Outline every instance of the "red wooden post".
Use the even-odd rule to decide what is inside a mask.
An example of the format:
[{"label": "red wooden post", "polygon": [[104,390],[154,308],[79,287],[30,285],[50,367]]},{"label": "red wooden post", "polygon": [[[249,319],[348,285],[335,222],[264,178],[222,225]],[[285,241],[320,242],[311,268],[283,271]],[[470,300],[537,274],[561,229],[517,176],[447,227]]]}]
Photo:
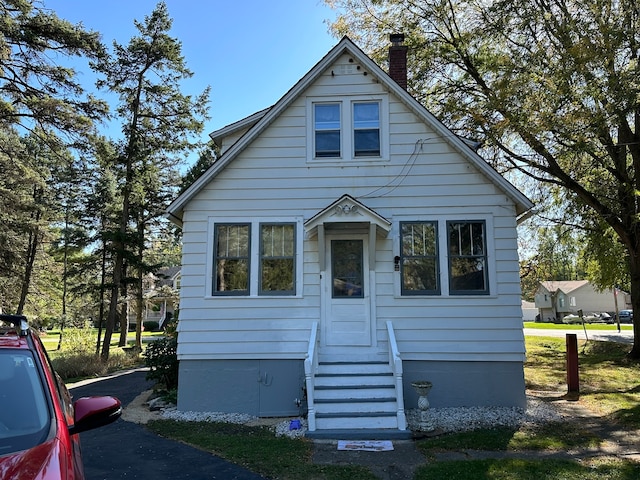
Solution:
[{"label": "red wooden post", "polygon": [[566,354],[567,378],[568,392],[579,392],[579,376],[578,359],[577,336],[576,334],[566,334]]}]

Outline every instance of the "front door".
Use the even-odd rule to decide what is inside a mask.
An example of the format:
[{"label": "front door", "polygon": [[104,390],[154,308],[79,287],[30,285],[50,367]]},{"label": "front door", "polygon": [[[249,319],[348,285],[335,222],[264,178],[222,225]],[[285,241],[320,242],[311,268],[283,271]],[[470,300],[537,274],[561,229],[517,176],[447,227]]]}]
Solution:
[{"label": "front door", "polygon": [[338,354],[340,347],[357,346],[366,347],[372,345],[370,294],[369,276],[368,243],[366,235],[327,235],[325,244],[326,252],[326,269],[323,290],[325,298],[324,305],[324,345]]}]

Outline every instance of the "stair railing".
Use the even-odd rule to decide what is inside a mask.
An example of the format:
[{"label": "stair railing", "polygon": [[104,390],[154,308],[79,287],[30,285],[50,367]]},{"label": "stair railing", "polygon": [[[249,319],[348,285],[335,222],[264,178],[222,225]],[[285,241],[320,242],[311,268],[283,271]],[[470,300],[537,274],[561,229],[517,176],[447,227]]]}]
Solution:
[{"label": "stair railing", "polygon": [[304,363],[306,386],[308,417],[308,431],[316,431],[316,415],[314,401],[315,375],[318,367],[318,359],[317,344],[318,338],[317,334],[318,330],[318,322],[312,322],[308,348],[305,358]]},{"label": "stair railing", "polygon": [[403,390],[403,372],[402,361],[397,344],[397,343],[392,323],[390,320],[386,322],[389,341],[389,363],[392,370],[395,381],[395,385],[397,404],[397,421],[399,430],[406,430],[407,427],[406,418],[404,407]]}]

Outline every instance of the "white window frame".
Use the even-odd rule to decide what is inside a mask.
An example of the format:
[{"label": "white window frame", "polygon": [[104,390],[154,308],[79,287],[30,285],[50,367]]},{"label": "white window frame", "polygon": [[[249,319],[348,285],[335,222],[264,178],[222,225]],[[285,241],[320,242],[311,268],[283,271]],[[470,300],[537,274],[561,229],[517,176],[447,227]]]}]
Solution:
[{"label": "white window frame", "polygon": [[[223,299],[234,300],[254,298],[259,299],[282,298],[302,298],[303,284],[303,218],[264,217],[247,219],[235,217],[231,218],[226,217],[209,217],[207,232],[207,251],[204,298],[211,299]],[[247,295],[235,295],[213,294],[214,264],[214,233],[216,224],[229,224],[238,223],[250,224],[249,291]],[[295,250],[294,267],[295,295],[289,294],[259,294],[259,279],[260,271],[259,267],[260,255],[259,248],[260,224],[295,224]]]},{"label": "white window frame", "polygon": [[[389,161],[389,98],[387,94],[378,94],[376,95],[355,95],[340,97],[307,97],[306,102],[307,146],[307,162],[320,164],[334,163],[339,165]],[[353,111],[355,103],[372,103],[379,102],[379,117],[380,154],[373,156],[355,156],[354,147],[354,132]],[[341,151],[339,157],[316,157],[315,138],[315,122],[314,113],[316,104],[336,104],[340,104]]]}]

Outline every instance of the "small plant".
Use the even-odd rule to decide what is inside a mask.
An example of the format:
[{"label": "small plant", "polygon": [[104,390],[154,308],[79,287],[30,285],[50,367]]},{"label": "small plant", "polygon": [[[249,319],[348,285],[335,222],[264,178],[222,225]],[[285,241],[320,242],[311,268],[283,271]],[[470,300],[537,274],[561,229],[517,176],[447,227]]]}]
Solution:
[{"label": "small plant", "polygon": [[155,380],[163,384],[168,391],[177,388],[178,382],[177,337],[169,336],[149,343],[143,355],[145,359],[145,365],[151,369],[147,374],[147,379],[151,380]]}]

